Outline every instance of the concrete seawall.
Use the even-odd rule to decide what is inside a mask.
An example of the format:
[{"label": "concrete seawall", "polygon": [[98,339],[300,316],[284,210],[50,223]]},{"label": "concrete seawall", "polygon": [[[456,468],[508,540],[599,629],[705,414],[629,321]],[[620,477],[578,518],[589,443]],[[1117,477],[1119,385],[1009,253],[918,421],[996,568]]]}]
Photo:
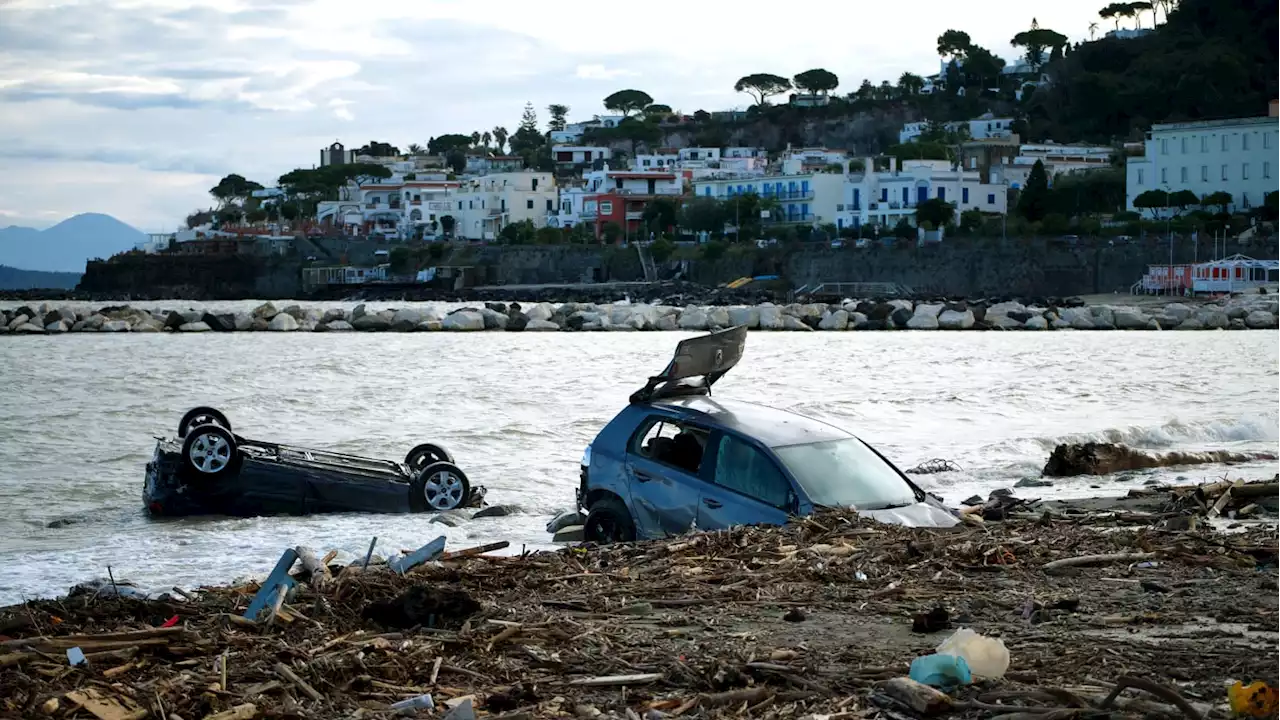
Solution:
[{"label": "concrete seawall", "polygon": [[814,304],[680,307],[644,304],[541,303],[524,305],[495,303],[453,310],[429,306],[372,311],[363,306],[324,309],[266,303],[247,313],[120,306],[95,308],[41,305],[0,310],[0,335],[15,336],[100,332],[360,332],[500,331],[513,332],[586,331],[701,331],[744,325],[753,330],[802,331],[935,330],[1233,330],[1277,328],[1280,301],[1273,295],[1242,295],[1213,303],[1113,304],[1038,307],[1014,302],[986,303],[847,300],[838,304]]}]

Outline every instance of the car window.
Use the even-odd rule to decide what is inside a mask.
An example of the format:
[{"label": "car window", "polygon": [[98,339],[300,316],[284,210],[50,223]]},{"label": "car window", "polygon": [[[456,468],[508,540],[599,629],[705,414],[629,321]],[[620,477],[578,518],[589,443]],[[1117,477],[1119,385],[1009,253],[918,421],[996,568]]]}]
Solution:
[{"label": "car window", "polygon": [[773,450],[787,467],[813,503],[822,506],[859,508],[869,510],[912,504],[917,500],[914,489],[899,475],[897,471],[858,438],[847,438],[835,440],[780,447]]},{"label": "car window", "polygon": [[717,451],[714,483],[743,494],[775,507],[785,508],[788,502],[789,482],[772,460],[751,445],[733,436],[722,434]]},{"label": "car window", "polygon": [[630,451],[635,454],[695,475],[699,473],[703,460],[709,434],[703,429],[662,416],[656,416],[649,419],[633,437]]}]

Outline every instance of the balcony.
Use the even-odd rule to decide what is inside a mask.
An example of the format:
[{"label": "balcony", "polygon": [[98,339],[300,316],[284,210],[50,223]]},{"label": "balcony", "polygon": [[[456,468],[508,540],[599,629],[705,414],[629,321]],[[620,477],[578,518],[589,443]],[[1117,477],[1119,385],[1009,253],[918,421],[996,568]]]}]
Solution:
[{"label": "balcony", "polygon": [[626,211],[625,216],[626,220],[643,220],[644,211]]},{"label": "balcony", "polygon": [[814,198],[814,190],[802,191],[798,190],[796,191],[770,191],[761,194],[761,197],[774,199],[782,201],[791,200],[810,200]]},{"label": "balcony", "polygon": [[815,221],[817,216],[812,213],[793,213],[789,214],[780,214],[777,216],[764,219],[762,221],[767,224],[811,224]]}]

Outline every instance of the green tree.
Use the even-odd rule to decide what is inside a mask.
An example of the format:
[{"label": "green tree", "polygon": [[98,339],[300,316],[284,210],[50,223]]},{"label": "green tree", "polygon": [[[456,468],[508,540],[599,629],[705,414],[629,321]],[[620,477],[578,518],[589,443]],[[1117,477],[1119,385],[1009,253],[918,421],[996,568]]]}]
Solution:
[{"label": "green tree", "polygon": [[691,232],[722,232],[725,222],[724,209],[719,201],[714,198],[706,197],[696,197],[690,199],[683,204],[680,211],[680,226]]},{"label": "green tree", "polygon": [[267,211],[261,208],[248,211],[245,216],[247,221],[251,223],[260,223],[264,222],[268,219],[268,215]]},{"label": "green tree", "polygon": [[1215,191],[1204,196],[1200,202],[1201,206],[1206,207],[1218,207],[1220,213],[1229,213],[1229,207],[1233,204],[1234,200],[1230,193],[1223,191]]},{"label": "green tree", "polygon": [[1049,203],[1050,197],[1047,174],[1041,161],[1037,160],[1030,172],[1025,186],[1019,195],[1017,207],[1018,214],[1030,222],[1041,221],[1050,210]]},{"label": "green tree", "polygon": [[1264,202],[1261,211],[1262,219],[1271,222],[1276,222],[1277,218],[1280,213],[1280,193],[1273,191],[1264,195]]},{"label": "green tree", "polygon": [[534,244],[537,232],[532,220],[524,220],[517,222],[508,224],[501,229],[499,233],[499,237],[505,244],[524,245]]},{"label": "green tree", "polygon": [[711,240],[703,245],[701,249],[701,254],[703,259],[709,262],[714,262],[724,256],[728,248],[727,244],[718,240]]},{"label": "green tree", "polygon": [[472,141],[470,136],[455,133],[451,133],[429,139],[427,150],[429,154],[436,155],[443,155],[453,150],[465,150],[471,147]]},{"label": "green tree", "polygon": [[939,57],[962,60],[966,57],[971,45],[970,36],[966,32],[949,29],[937,38],[937,50]]},{"label": "green tree", "polygon": [[538,228],[535,237],[535,242],[540,245],[551,245],[562,244],[564,241],[564,232],[560,228],[548,227]]},{"label": "green tree", "polygon": [[509,134],[505,127],[500,126],[496,126],[490,131],[494,140],[497,152],[502,155]]},{"label": "green tree", "polygon": [[653,104],[643,108],[643,114],[648,118],[660,118],[673,114],[672,108],[668,105],[662,104]]},{"label": "green tree", "polygon": [[657,198],[646,205],[642,215],[642,219],[646,227],[655,232],[662,233],[671,231],[676,226],[678,210],[674,200],[666,198]]},{"label": "green tree", "polygon": [[898,81],[898,88],[901,94],[905,97],[919,95],[924,86],[924,81],[922,77],[905,71],[900,77]]},{"label": "green tree", "polygon": [[652,258],[655,263],[659,263],[666,262],[674,254],[676,247],[674,243],[664,235],[656,239],[649,247],[649,251]]},{"label": "green tree", "polygon": [[1038,72],[1043,62],[1043,54],[1046,49],[1061,52],[1061,48],[1067,44],[1067,37],[1050,29],[1039,27],[1037,20],[1033,18],[1030,29],[1017,34],[1010,41],[1011,45],[1024,48],[1026,59],[1033,72]]},{"label": "green tree", "polygon": [[487,131],[481,132],[481,143],[483,147],[488,148],[492,141],[492,137],[491,132]]},{"label": "green tree", "polygon": [[853,95],[856,99],[866,101],[873,100],[875,96],[875,87],[868,79],[864,79],[858,89]]},{"label": "green tree", "polygon": [[1179,211],[1184,211],[1191,207],[1199,205],[1200,199],[1191,190],[1180,190],[1169,194],[1169,204],[1179,209]]},{"label": "green tree", "polygon": [[454,149],[446,153],[446,164],[455,174],[462,174],[465,170],[467,163],[466,154],[461,150]]},{"label": "green tree", "polygon": [[1123,3],[1111,3],[1099,10],[1098,14],[1103,19],[1113,20],[1115,24],[1115,30],[1119,29],[1120,18],[1122,17],[1123,7]]},{"label": "green tree", "polygon": [[242,203],[249,197],[253,191],[264,189],[261,184],[247,180],[239,174],[229,174],[221,179],[219,183],[209,190],[210,194],[218,201],[220,206],[224,207],[233,203]]},{"label": "green tree", "polygon": [[607,243],[616,243],[619,239],[623,237],[624,231],[621,225],[616,222],[608,221],[601,226],[601,238]]},{"label": "green tree", "polygon": [[981,211],[974,209],[970,209],[961,213],[960,218],[959,227],[962,232],[966,234],[972,234],[977,232],[982,226],[984,222],[984,217]]},{"label": "green tree", "polygon": [[1166,191],[1158,189],[1144,191],[1133,199],[1133,206],[1138,209],[1147,211],[1153,218],[1158,219],[1163,217],[1161,211],[1171,208],[1170,196]]},{"label": "green tree", "polygon": [[793,88],[789,79],[776,75],[767,73],[757,73],[742,77],[734,85],[735,91],[747,93],[755,99],[757,105],[764,105],[768,97],[780,94]]},{"label": "green tree", "polygon": [[931,198],[917,205],[915,214],[918,227],[927,223],[935,228],[939,228],[954,222],[956,205],[937,198]]},{"label": "green tree", "polygon": [[421,145],[414,143],[407,146],[407,153],[411,156],[420,156],[426,154],[426,149]]},{"label": "green tree", "polygon": [[793,79],[794,87],[812,94],[826,94],[838,87],[839,81],[836,74],[821,68],[815,68],[795,75]]},{"label": "green tree", "polygon": [[372,157],[395,157],[401,154],[399,148],[387,143],[373,141],[355,151],[355,155],[366,155]]},{"label": "green tree", "polygon": [[567,125],[567,116],[570,110],[569,106],[561,104],[550,104],[547,109],[550,116],[548,124],[549,131],[563,131]]},{"label": "green tree", "polygon": [[606,97],[603,102],[605,108],[628,116],[654,103],[653,98],[643,91],[632,89],[624,89],[616,92]]},{"label": "green tree", "polygon": [[970,49],[967,57],[964,63],[963,72],[966,79],[966,86],[985,89],[998,86],[1001,73],[1005,65],[1005,61],[981,46],[973,45]]},{"label": "green tree", "polygon": [[537,116],[532,103],[526,103],[520,125],[510,140],[510,147],[512,153],[524,156],[526,164],[531,166],[535,164],[536,154],[537,149],[544,144],[545,138],[539,130]]}]

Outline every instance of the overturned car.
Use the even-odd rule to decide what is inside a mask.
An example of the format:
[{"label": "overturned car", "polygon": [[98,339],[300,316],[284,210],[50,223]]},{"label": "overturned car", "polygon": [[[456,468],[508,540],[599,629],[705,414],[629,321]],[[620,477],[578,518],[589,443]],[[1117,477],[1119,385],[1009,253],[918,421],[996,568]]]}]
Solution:
[{"label": "overturned car", "polygon": [[746,524],[783,524],[791,516],[806,515],[821,507],[849,507],[882,522],[916,526],[950,527],[958,522],[957,516],[915,484],[879,452],[849,432],[812,418],[755,404],[711,396],[711,387],[740,361],[743,353],[747,328],[738,327],[682,341],[668,367],[631,396],[629,404],[606,425],[583,453],[577,497],[579,515],[585,515],[583,539],[595,542],[615,542],[666,537],[696,529],[711,530]]},{"label": "overturned car", "polygon": [[182,516],[212,514],[237,516],[296,515],[342,512],[399,513],[446,511],[462,507],[480,507],[486,488],[472,487],[466,475],[446,449],[437,444],[421,444],[410,450],[403,462],[375,459],[247,439],[234,433],[226,416],[214,408],[198,407],[186,413],[179,424],[177,439],[158,438],[154,456],[147,465],[143,495],[144,505],[152,516]]}]

